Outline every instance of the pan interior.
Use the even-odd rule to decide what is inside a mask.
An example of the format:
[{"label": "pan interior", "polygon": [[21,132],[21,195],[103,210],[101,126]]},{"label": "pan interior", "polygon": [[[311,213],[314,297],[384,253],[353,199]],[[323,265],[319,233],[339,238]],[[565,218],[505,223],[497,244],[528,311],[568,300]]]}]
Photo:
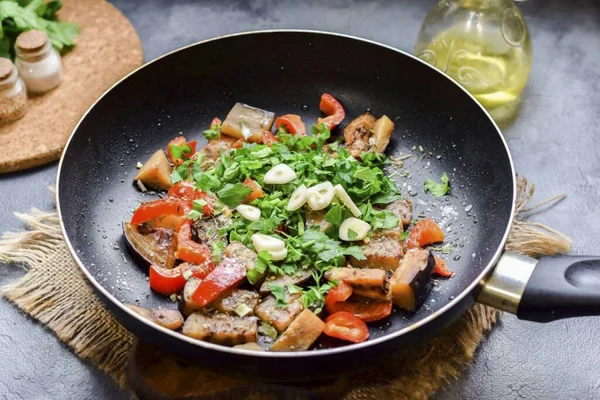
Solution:
[{"label": "pan interior", "polygon": [[[388,155],[413,155],[399,171],[398,181],[404,195],[415,203],[415,215],[423,214],[443,223],[452,254],[443,255],[457,275],[449,280],[439,280],[424,306],[415,314],[396,311],[386,322],[371,328],[371,337],[378,337],[403,328],[430,315],[462,293],[488,265],[500,245],[510,217],[513,194],[513,179],[510,160],[502,140],[493,124],[472,98],[439,73],[402,53],[367,42],[340,36],[306,32],[265,32],[224,38],[189,47],[153,62],[117,85],[100,100],[78,126],[66,150],[59,175],[59,202],[66,233],[78,258],[98,283],[118,301],[150,307],[161,306],[174,307],[170,300],[149,290],[146,267],[133,259],[122,238],[121,223],[130,219],[133,210],[143,201],[156,197],[142,194],[133,182],[138,161],[144,163],[150,154],[180,134],[205,142],[201,133],[215,116],[223,119],[234,103],[239,101],[280,114],[293,113],[301,115],[304,121],[315,121],[320,114],[318,103],[322,92],[332,93],[344,106],[349,120],[368,109],[377,116],[385,114],[395,121],[396,129],[388,149]],[[424,193],[423,185],[427,177],[438,180],[443,171],[448,174],[452,187],[451,194],[440,199]]]}]

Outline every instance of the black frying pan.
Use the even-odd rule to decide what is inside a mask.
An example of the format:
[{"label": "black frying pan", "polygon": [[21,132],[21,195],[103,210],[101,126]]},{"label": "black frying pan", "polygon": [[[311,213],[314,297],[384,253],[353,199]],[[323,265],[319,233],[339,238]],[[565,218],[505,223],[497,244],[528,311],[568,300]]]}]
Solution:
[{"label": "black frying pan", "polygon": [[[589,258],[544,259],[531,275],[537,261],[505,254],[498,264],[514,213],[515,175],[510,155],[503,137],[484,109],[462,88],[435,69],[406,53],[370,41],[334,34],[300,31],[270,31],[228,36],[195,44],[153,61],[115,85],[88,112],[73,133],[63,155],[58,172],[58,208],[66,240],[81,269],[118,320],[141,339],[167,347],[173,352],[233,373],[243,373],[274,380],[290,380],[313,376],[331,376],[369,365],[399,347],[409,346],[447,325],[477,299],[529,319],[540,320],[599,313],[598,279],[587,280],[600,266]],[[230,348],[195,340],[156,326],[127,309],[122,303],[138,303],[146,307],[176,307],[173,303],[149,290],[146,266],[135,262],[122,240],[121,223],[130,219],[133,208],[151,197],[142,195],[132,182],[138,160],[144,163],[149,154],[180,133],[198,140],[214,116],[224,117],[237,100],[278,113],[300,113],[305,121],[315,121],[320,114],[318,103],[321,93],[329,92],[342,102],[350,119],[369,109],[376,115],[385,114],[396,120],[396,128],[387,154],[419,154],[418,161],[407,163],[412,174],[402,192],[416,192],[416,214],[422,212],[444,223],[454,250],[448,264],[458,273],[453,279],[442,281],[415,315],[396,310],[389,320],[371,328],[371,338],[365,343],[298,353],[261,353]],[[452,183],[452,193],[433,205],[421,204],[418,199],[429,201],[434,197],[422,193],[425,178],[437,178],[446,171]]]}]

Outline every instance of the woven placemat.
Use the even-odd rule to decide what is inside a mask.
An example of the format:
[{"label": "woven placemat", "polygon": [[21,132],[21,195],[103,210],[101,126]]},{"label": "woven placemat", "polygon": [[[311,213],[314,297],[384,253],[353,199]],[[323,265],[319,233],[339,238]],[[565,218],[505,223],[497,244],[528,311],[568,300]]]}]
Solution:
[{"label": "woven placemat", "polygon": [[[26,232],[4,234],[0,242],[0,260],[20,264],[29,271],[22,278],[3,288],[3,295],[26,313],[48,327],[80,357],[86,359],[110,375],[123,387],[127,387],[127,361],[135,338],[121,326],[103,306],[71,257],[64,242],[56,213],[49,213],[34,209],[28,214],[16,214],[29,228]],[[393,399],[427,399],[443,385],[458,377],[470,363],[486,332],[492,329],[499,315],[497,311],[481,305],[475,305],[456,322],[432,339],[409,351],[399,354],[393,363],[387,363],[350,379],[350,387],[344,398],[348,400]],[[564,195],[557,196],[531,208],[526,207],[534,192],[534,185],[528,186],[525,179],[519,178],[519,193],[517,209],[518,213],[506,247],[530,256],[551,255],[568,252],[571,243],[570,239],[546,226],[521,220],[527,211],[563,199]],[[213,375],[198,372],[197,387],[201,388],[203,379]],[[226,386],[228,377],[220,376]]]},{"label": "woven placemat", "polygon": [[48,163],[59,158],[69,136],[84,113],[98,98],[109,87],[128,73],[143,63],[143,56],[141,42],[135,30],[129,21],[119,10],[104,0],[64,0],[63,8],[58,12],[61,21],[78,23],[81,32],[76,41],[76,46],[62,58],[64,77],[60,86],[54,90],[43,95],[29,98],[29,109],[26,115],[16,122],[0,127],[0,142],[2,146],[0,153],[0,173],[20,170]]}]

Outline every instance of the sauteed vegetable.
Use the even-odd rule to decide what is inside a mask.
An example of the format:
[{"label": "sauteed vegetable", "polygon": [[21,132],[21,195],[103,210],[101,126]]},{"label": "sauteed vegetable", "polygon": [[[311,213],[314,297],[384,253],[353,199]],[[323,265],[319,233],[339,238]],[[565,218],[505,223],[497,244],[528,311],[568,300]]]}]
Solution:
[{"label": "sauteed vegetable", "polygon": [[[387,116],[361,115],[346,125],[340,138],[334,139],[330,133],[345,119],[344,107],[332,96],[324,93],[319,106],[324,114],[309,130],[300,116],[292,114],[276,117],[274,113],[239,103],[235,104],[223,122],[216,117],[205,132],[209,144],[198,150],[196,141],[180,136],[152,155],[135,178],[142,189],[167,190],[166,196],[141,204],[124,227],[124,234],[132,249],[150,264],[149,283],[154,291],[178,300],[181,319],[176,310],[147,310],[136,307],[132,309],[160,325],[197,339],[254,350],[301,351],[317,346],[321,334],[355,344],[367,340],[369,335],[367,323],[387,318],[395,308],[415,312],[430,292],[432,273],[449,279],[453,274],[441,258],[433,256],[427,245],[444,241],[444,232],[432,219],[422,218],[409,232],[404,230],[412,223],[412,202],[403,198],[396,184],[384,171],[388,159],[384,154],[395,125]],[[428,188],[443,196],[449,189],[447,177],[443,189]]]}]

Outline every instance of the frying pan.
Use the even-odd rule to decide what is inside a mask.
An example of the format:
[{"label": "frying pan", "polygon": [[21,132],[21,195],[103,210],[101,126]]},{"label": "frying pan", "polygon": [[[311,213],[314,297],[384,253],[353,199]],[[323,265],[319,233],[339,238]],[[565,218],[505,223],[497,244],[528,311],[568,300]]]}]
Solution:
[{"label": "frying pan", "polygon": [[[452,80],[415,57],[382,44],[343,35],[320,32],[287,30],[244,33],[208,40],[177,50],[138,69],[106,92],[84,116],[70,138],[58,167],[58,210],[66,242],[81,269],[118,320],[142,340],[168,348],[172,352],[225,371],[270,380],[299,380],[313,376],[333,376],[365,367],[444,328],[477,300],[531,320],[546,321],[559,318],[600,313],[598,259],[593,257],[566,257],[537,260],[502,252],[515,210],[515,175],[510,153],[499,129],[473,97]],[[369,110],[376,115],[386,114],[395,120],[396,128],[387,151],[389,155],[414,154],[405,167],[411,175],[403,180],[403,193],[414,200],[416,211],[441,221],[453,246],[448,265],[457,272],[454,278],[438,282],[425,304],[414,314],[396,310],[387,320],[370,327],[370,339],[363,343],[296,353],[251,352],[198,341],[155,325],[124,307],[125,302],[150,307],[176,307],[170,300],[149,290],[146,266],[138,263],[126,249],[120,223],[130,220],[133,209],[154,196],[141,194],[133,182],[137,161],[144,162],[150,154],[178,135],[203,140],[201,133],[215,116],[224,117],[235,102],[242,102],[280,114],[297,113],[309,122],[320,116],[318,102],[322,92],[332,93],[343,105],[349,118]],[[438,201],[422,192],[424,179],[437,178],[446,171],[452,184],[452,192]]]}]

